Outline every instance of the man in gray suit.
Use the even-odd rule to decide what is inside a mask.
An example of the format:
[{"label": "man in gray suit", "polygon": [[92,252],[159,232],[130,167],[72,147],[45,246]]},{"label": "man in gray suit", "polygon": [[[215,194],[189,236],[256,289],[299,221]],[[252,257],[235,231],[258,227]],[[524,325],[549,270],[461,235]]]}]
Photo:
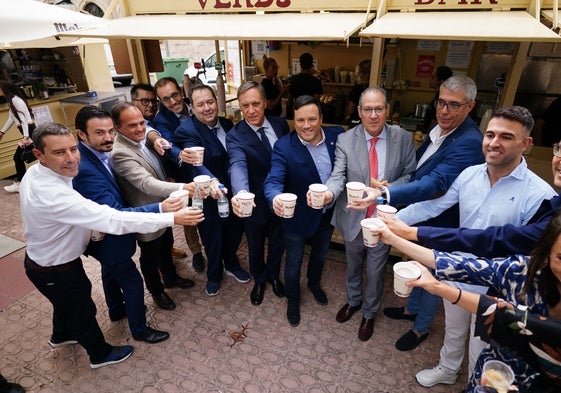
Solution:
[{"label": "man in gray suit", "polygon": [[[166,181],[167,176],[155,152],[146,144],[146,125],[141,111],[134,104],[126,102],[120,102],[112,107],[111,114],[117,133],[111,158],[117,180],[122,189],[125,200],[132,207],[140,206],[161,201],[166,198],[174,191],[185,189],[192,195],[194,188],[194,184],[174,183]],[[164,292],[164,288],[180,287],[185,289],[194,286],[194,281],[178,276],[173,262],[171,251],[173,240],[173,233],[172,228],[166,228],[153,233],[138,235],[138,243],[141,250],[140,265],[146,286],[157,306],[166,310],[173,310],[176,306],[172,299]]]},{"label": "man in gray suit", "polygon": [[[364,247],[360,221],[371,214],[371,210],[363,210],[349,209],[345,187],[346,182],[360,182],[370,186],[378,186],[373,182],[381,182],[385,180],[392,184],[400,184],[408,182],[411,174],[416,168],[415,150],[411,134],[398,126],[385,125],[389,110],[385,90],[378,87],[370,87],[363,92],[359,101],[358,111],[362,123],[339,136],[337,143],[334,168],[330,177],[326,184],[328,188],[326,199],[328,206],[336,202],[332,223],[343,236],[345,242],[346,262],[346,283],[349,301],[337,312],[336,320],[341,323],[348,321],[356,311],[362,308],[363,317],[357,336],[363,341],[369,340],[373,332],[374,317],[380,306],[383,288],[385,264],[391,248],[380,241],[375,247]],[[366,256],[367,281],[362,302],[362,281],[363,261]]]}]

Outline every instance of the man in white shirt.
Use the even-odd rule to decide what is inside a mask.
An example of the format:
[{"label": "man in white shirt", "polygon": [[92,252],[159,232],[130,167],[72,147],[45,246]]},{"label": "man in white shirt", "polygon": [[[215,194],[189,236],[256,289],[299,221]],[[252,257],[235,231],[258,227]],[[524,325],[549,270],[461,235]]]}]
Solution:
[{"label": "man in white shirt", "polygon": [[28,239],[25,260],[26,274],[39,291],[53,304],[53,334],[49,342],[52,347],[80,343],[88,352],[91,367],[96,368],[120,362],[128,358],[133,352],[133,346],[113,346],[107,343],[96,320],[96,308],[91,296],[91,284],[84,271],[80,257],[89,242],[92,230],[107,233],[118,234],[153,231],[173,225],[195,225],[204,219],[202,211],[182,209],[174,213],[148,213],[122,212],[86,199],[72,188],[72,178],[77,175],[80,159],[76,140],[70,129],[58,123],[45,123],[36,129],[33,136],[35,148],[34,152],[40,163],[31,167],[21,183],[20,194],[21,215],[25,229],[24,236]]}]

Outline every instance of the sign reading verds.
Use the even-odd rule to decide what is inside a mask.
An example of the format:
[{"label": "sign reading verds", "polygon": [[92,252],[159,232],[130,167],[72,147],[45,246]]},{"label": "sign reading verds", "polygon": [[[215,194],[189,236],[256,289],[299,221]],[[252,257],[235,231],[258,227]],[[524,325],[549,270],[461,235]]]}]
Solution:
[{"label": "sign reading verds", "polygon": [[84,29],[84,27],[80,27],[77,23],[71,24],[70,25],[66,23],[53,23],[53,24],[55,28],[56,32],[60,33]]},{"label": "sign reading verds", "polygon": [[283,8],[288,8],[291,4],[291,0],[235,0],[231,1],[221,0],[198,0],[200,5],[203,10],[208,6],[217,9],[244,8],[268,8],[272,6]]}]

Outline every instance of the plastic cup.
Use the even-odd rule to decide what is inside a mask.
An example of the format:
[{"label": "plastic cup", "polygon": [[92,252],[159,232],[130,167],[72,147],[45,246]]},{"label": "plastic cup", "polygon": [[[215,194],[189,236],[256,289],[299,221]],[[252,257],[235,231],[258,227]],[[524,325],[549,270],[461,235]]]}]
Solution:
[{"label": "plastic cup", "polygon": [[185,208],[188,204],[189,195],[189,191],[187,190],[181,189],[183,190],[178,190],[171,193],[170,196],[172,198],[180,198],[183,200],[183,204],[182,208]]},{"label": "plastic cup", "polygon": [[347,197],[348,203],[350,203],[356,200],[364,198],[363,197],[364,191],[366,186],[362,183],[358,182],[348,182],[347,184],[346,182],[347,193]]},{"label": "plastic cup", "polygon": [[311,200],[312,208],[317,209],[322,209],[324,206],[325,195],[328,189],[326,185],[318,183],[309,185],[309,189],[311,193]]},{"label": "plastic cup", "polygon": [[200,146],[197,146],[189,148],[197,154],[197,160],[191,165],[196,166],[201,166],[203,165],[204,157],[204,152],[205,148]]},{"label": "plastic cup", "polygon": [[393,220],[397,211],[398,210],[394,207],[389,205],[377,205],[376,210],[377,208],[377,217],[379,218],[383,218],[389,220]]},{"label": "plastic cup", "polygon": [[253,214],[252,213],[254,202],[255,194],[248,192],[243,192],[236,195],[239,203],[242,216],[243,217],[249,217]]},{"label": "plastic cup", "polygon": [[379,238],[379,232],[372,231],[372,229],[380,228],[383,226],[383,222],[376,218],[367,218],[362,220],[361,219],[361,223],[364,245],[367,247],[374,247],[378,244]]},{"label": "plastic cup", "polygon": [[295,207],[296,205],[297,195],[290,193],[281,193],[278,198],[281,202],[283,206],[283,213],[282,217],[285,218],[292,218],[294,215]]},{"label": "plastic cup", "polygon": [[195,177],[194,177],[193,181],[195,182],[196,186],[198,186],[203,192],[205,196],[210,194],[210,186],[211,180],[210,176],[206,175],[200,175]]},{"label": "plastic cup", "polygon": [[495,388],[498,393],[507,393],[511,384],[514,382],[515,376],[513,371],[510,366],[500,361],[496,360],[489,360],[484,363],[483,367],[483,371],[482,375],[485,375],[486,379],[486,386]]},{"label": "plastic cup", "polygon": [[393,266],[394,276],[394,292],[397,296],[402,297],[409,297],[412,291],[413,287],[406,285],[407,282],[416,280],[420,277],[422,272],[420,268],[414,264],[410,262],[398,262]]}]

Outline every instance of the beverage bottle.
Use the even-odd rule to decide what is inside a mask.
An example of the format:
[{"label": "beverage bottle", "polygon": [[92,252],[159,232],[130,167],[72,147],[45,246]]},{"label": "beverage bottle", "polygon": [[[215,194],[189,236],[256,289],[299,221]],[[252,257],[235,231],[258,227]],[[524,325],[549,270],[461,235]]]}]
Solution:
[{"label": "beverage bottle", "polygon": [[218,211],[220,217],[225,218],[229,216],[229,202],[224,192],[224,186],[223,184],[219,184],[219,188],[221,192],[221,196],[220,197],[217,201]]},{"label": "beverage bottle", "polygon": [[203,192],[198,185],[197,187],[196,185],[195,190],[192,199],[192,208],[195,209],[203,210],[203,203],[204,199],[202,193],[203,195]]}]

